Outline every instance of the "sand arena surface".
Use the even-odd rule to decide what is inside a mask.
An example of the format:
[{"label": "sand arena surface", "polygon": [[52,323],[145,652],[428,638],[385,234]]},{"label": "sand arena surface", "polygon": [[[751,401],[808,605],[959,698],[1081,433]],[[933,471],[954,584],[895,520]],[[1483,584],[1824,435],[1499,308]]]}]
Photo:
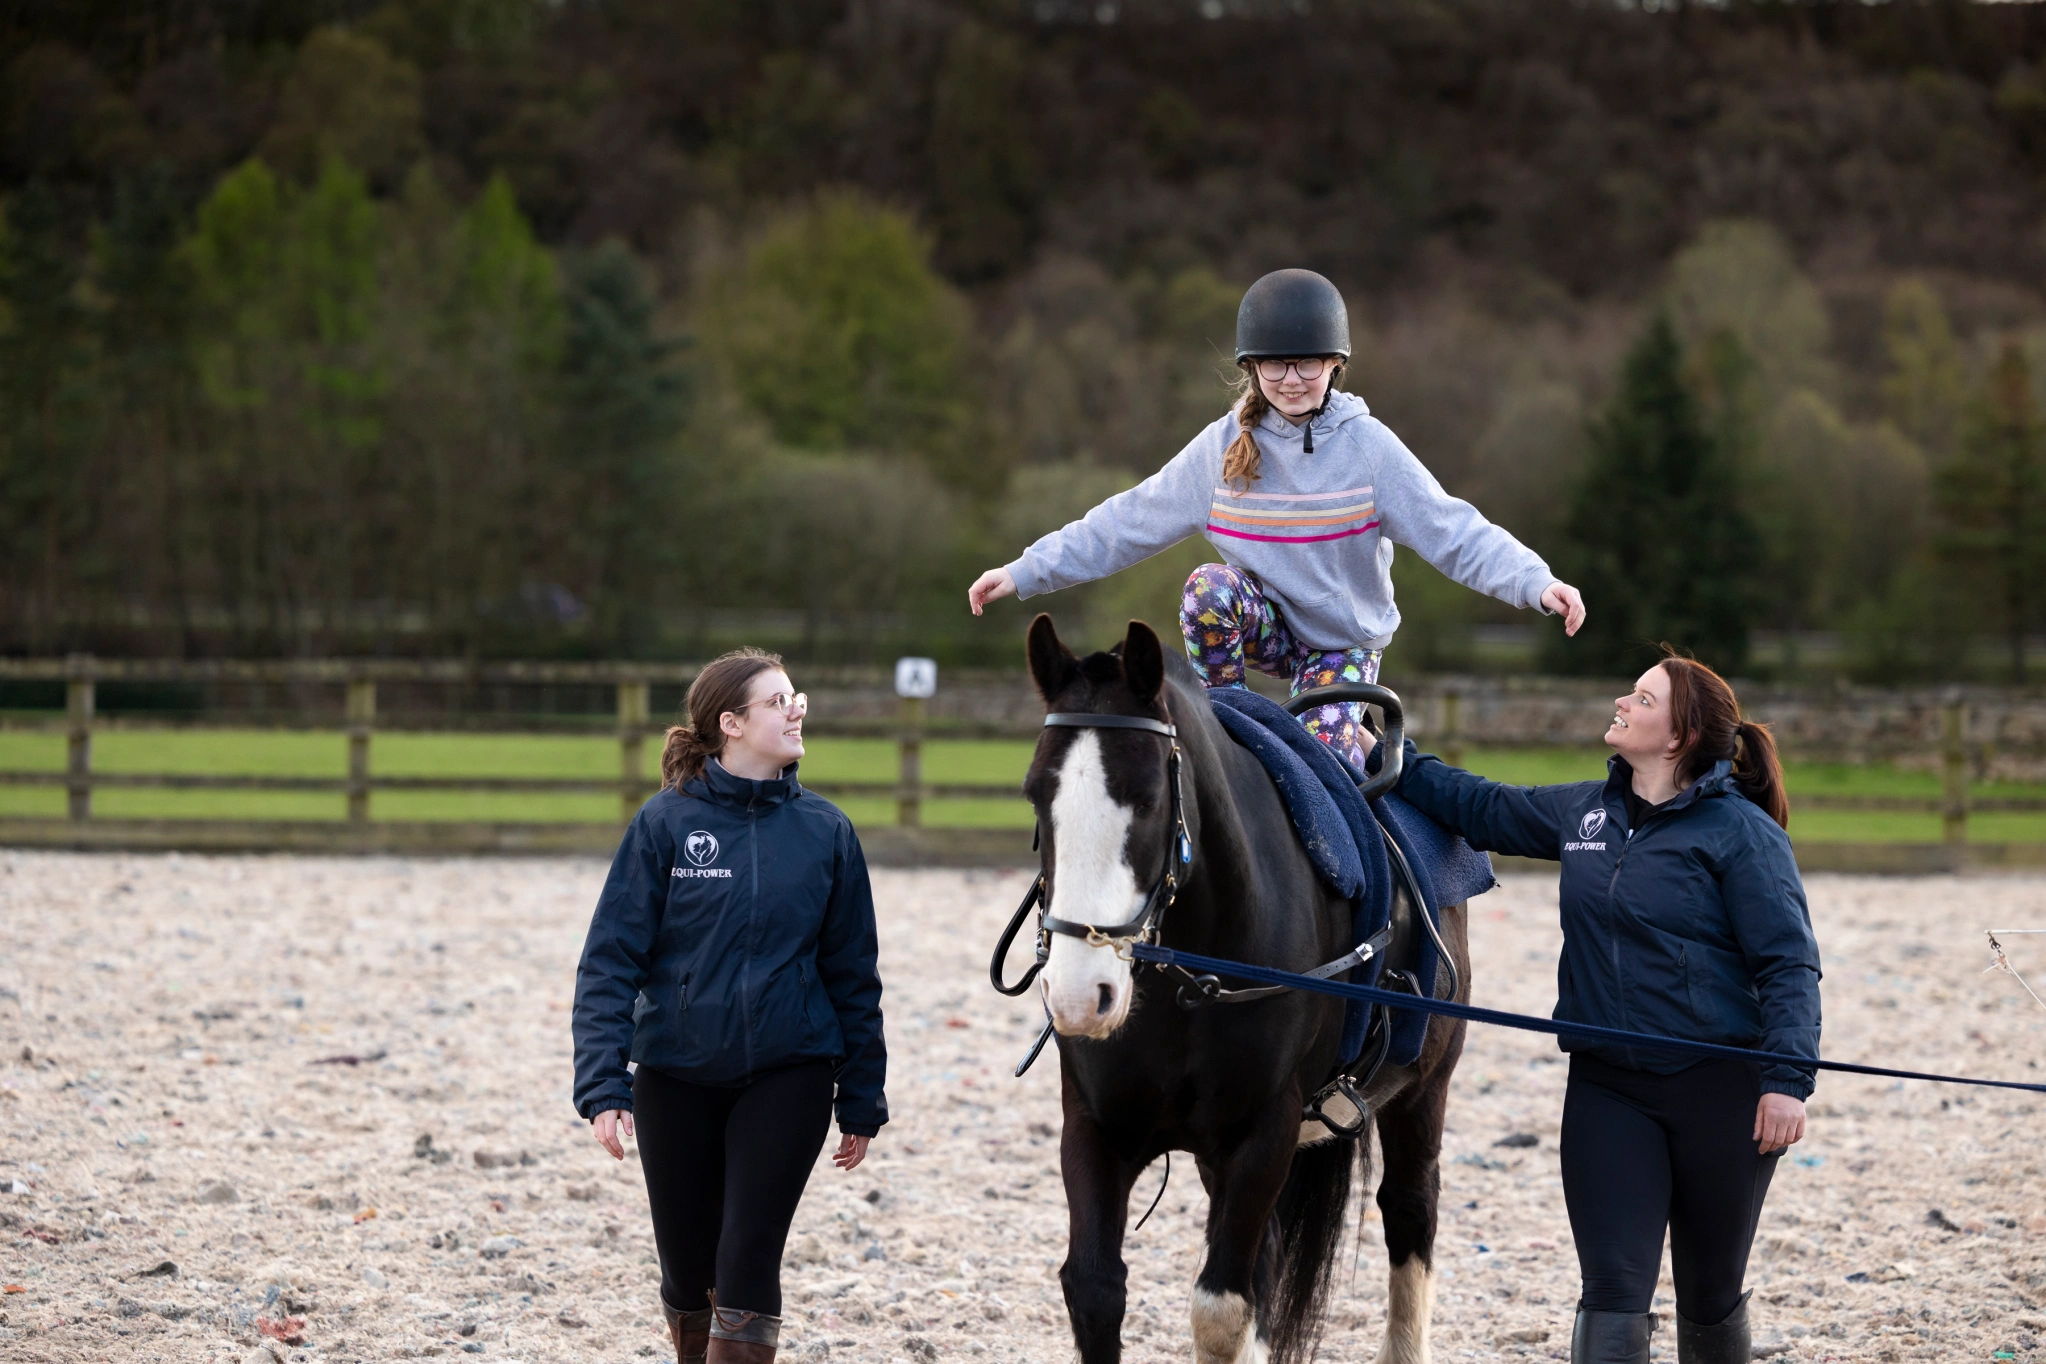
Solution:
[{"label": "sand arena surface", "polygon": [[[9,1361],[477,1358],[502,1361],[636,1361],[665,1351],[637,1163],[606,1158],[569,1108],[568,998],[601,863],[0,855],[0,1310],[0,1357]],[[1018,874],[878,872],[894,1120],[851,1176],[819,1163],[786,1263],[786,1358],[1063,1360],[1072,1354],[1055,1270],[1066,1248],[1054,1054],[1018,1083],[1007,1075],[1032,1032],[1032,1008],[994,996],[983,977],[988,946],[1025,885]],[[1826,1076],[1812,1108],[1811,1136],[1779,1170],[1751,1273],[1759,1333],[1795,1360],[2032,1358],[2046,1327],[2046,1128],[2037,1097]],[[1827,1052],[1836,1057],[2005,1077],[2045,1077],[2046,1014],[2007,975],[1984,976],[1983,926],[2046,926],[2046,879],[1890,880],[1819,877],[1810,886],[1826,967]],[[1540,1036],[1475,1028],[1455,1085],[1444,1164],[1436,1357],[1565,1359],[1576,1278],[1555,1160],[1564,1068]],[[1131,1239],[1127,1360],[1190,1359],[1188,1305],[1206,1202],[1183,1161],[1155,1218]],[[1554,881],[1520,877],[1473,904],[1478,1001],[1538,1013],[1553,1003]],[[1346,1263],[1319,1358],[1362,1362],[1375,1354],[1385,1301],[1385,1260],[1371,1211],[1353,1272]],[[2046,989],[2046,938],[2010,940],[2018,961]],[[266,1346],[261,1323],[304,1344]],[[1137,1186],[1140,1207],[1157,1189],[1157,1166]]]}]

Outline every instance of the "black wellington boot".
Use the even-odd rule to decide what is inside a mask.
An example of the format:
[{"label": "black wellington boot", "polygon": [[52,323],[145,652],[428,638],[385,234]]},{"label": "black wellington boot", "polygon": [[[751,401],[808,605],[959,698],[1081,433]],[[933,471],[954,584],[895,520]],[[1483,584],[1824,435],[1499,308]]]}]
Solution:
[{"label": "black wellington boot", "polygon": [[1676,1315],[1679,1364],[1745,1364],[1751,1358],[1752,1338],[1748,1316],[1751,1290],[1743,1295],[1731,1313],[1717,1325],[1703,1326],[1686,1319],[1680,1311]]},{"label": "black wellington boot", "polygon": [[1649,1338],[1656,1324],[1652,1314],[1596,1312],[1580,1309],[1575,1317],[1570,1356],[1571,1364],[1647,1364],[1650,1349]]}]

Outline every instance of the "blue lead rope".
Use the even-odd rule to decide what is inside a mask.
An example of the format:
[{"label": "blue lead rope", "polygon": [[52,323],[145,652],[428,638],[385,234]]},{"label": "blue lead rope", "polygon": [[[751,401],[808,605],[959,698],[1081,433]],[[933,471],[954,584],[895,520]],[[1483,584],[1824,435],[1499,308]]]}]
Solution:
[{"label": "blue lead rope", "polygon": [[1320,979],[1282,970],[1209,957],[1139,942],[1131,945],[1131,954],[1136,960],[1208,974],[1285,987],[1532,1032],[1599,1040],[1664,1051],[1677,1051],[1760,1063],[1874,1076],[2046,1093],[2046,1084],[1983,1079],[1909,1071],[1790,1055],[1572,1022],[1534,1017],[1334,980]]}]

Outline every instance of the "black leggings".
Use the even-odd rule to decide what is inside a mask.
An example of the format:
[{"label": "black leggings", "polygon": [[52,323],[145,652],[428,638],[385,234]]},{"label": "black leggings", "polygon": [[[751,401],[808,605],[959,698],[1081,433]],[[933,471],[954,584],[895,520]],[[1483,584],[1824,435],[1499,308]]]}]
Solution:
[{"label": "black leggings", "polygon": [[1700,1325],[1718,1325],[1737,1307],[1759,1216],[1779,1154],[1760,1155],[1752,1133],[1761,1091],[1756,1067],[1734,1060],[1710,1060],[1670,1075],[1622,1069],[1581,1053],[1571,1060],[1561,1134],[1561,1161],[1565,1195],[1583,1277],[1582,1309],[1641,1314],[1650,1311],[1668,1228],[1677,1309]]},{"label": "black leggings", "polygon": [[638,1146],[649,1197],[666,1302],[680,1312],[707,1307],[713,1286],[721,1308],[777,1316],[781,1314],[780,1260],[794,1213],[828,1130],[835,1091],[831,1065],[821,1060],[767,1072],[741,1088],[702,1087],[641,1065],[633,1080],[633,1104]]}]

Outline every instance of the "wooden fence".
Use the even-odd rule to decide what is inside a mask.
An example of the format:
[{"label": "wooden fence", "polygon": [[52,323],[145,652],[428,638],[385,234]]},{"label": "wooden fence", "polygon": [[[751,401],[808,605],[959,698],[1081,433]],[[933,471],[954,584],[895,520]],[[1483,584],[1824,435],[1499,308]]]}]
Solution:
[{"label": "wooden fence", "polygon": [[[62,682],[65,692],[66,765],[63,771],[0,770],[0,786],[61,786],[66,791],[66,818],[0,817],[0,846],[30,847],[427,853],[610,852],[620,826],[657,787],[648,741],[663,729],[649,714],[653,686],[686,686],[698,669],[690,664],[312,660],[236,661],[118,660],[73,655],[64,659],[0,660],[0,680]],[[338,689],[347,741],[346,775],[338,777],[96,772],[92,760],[98,683],[245,683]],[[599,686],[613,689],[619,764],[616,778],[379,776],[372,764],[379,682],[442,686]],[[1941,797],[1807,795],[1796,799],[1796,808],[1939,813],[1944,837],[1937,843],[1799,843],[1798,860],[1808,870],[1922,872],[2046,866],[2046,843],[1969,843],[1971,811],[2046,811],[2046,798],[1970,798],[1965,702],[1956,694],[1942,708]],[[925,703],[901,700],[895,731],[899,756],[895,782],[805,782],[826,796],[887,798],[897,804],[894,826],[863,826],[862,840],[876,863],[1023,864],[1032,860],[1027,830],[925,828],[922,807],[933,798],[1018,798],[1019,790],[1009,785],[930,784],[922,779]],[[347,817],[340,821],[95,818],[93,791],[104,788],[345,793]],[[617,795],[619,824],[376,820],[372,798],[379,790]],[[1440,691],[1433,745],[1452,763],[1463,758],[1462,695],[1453,688]],[[537,726],[540,732],[589,734],[589,725],[559,722]]]},{"label": "wooden fence", "polygon": [[[0,660],[0,680],[64,682],[66,761],[64,771],[0,770],[0,786],[62,786],[67,794],[67,818],[0,817],[0,846],[28,847],[442,853],[613,851],[623,824],[658,787],[649,741],[665,730],[650,717],[650,688],[663,684],[686,686],[698,669],[686,664],[290,660],[258,661],[112,660],[77,655],[61,660]],[[105,681],[282,684],[340,689],[348,766],[344,777],[103,772],[92,764],[97,685]],[[605,686],[615,689],[616,778],[379,776],[372,765],[379,682],[460,686]],[[921,816],[927,800],[954,798],[1021,798],[1016,785],[929,784],[922,780],[925,703],[907,698],[900,703],[898,780],[891,782],[804,781],[805,787],[831,797],[881,797],[896,802],[896,825],[861,833],[871,859],[881,863],[1021,863],[1030,854],[1028,831],[996,829],[926,829]],[[347,815],[343,821],[95,818],[92,793],[103,788],[345,793]],[[617,795],[618,824],[375,820],[372,797],[378,791]],[[538,725],[537,731],[588,735],[586,724]]]}]

